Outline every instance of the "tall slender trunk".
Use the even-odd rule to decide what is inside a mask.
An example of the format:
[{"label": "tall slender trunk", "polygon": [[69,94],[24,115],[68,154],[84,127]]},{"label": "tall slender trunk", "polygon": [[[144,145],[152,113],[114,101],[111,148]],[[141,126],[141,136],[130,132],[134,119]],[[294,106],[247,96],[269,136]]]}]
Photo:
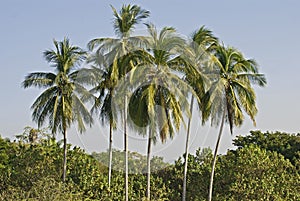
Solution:
[{"label": "tall slender trunk", "polygon": [[152,135],[152,130],[149,126],[148,146],[147,149],[147,193],[146,191],[147,196],[147,200],[150,201],[150,192],[151,188],[150,190],[151,184],[150,185],[151,169],[151,149],[152,139],[151,141]]},{"label": "tall slender trunk", "polygon": [[188,121],[188,125],[187,132],[186,140],[185,155],[185,160],[184,173],[183,184],[182,201],[185,201],[186,199],[187,178],[188,162],[189,151],[188,153],[189,146],[190,130],[190,129],[192,117],[193,109],[194,98],[192,95],[190,106],[190,110],[191,116]]},{"label": "tall slender trunk", "polygon": [[63,159],[63,182],[67,181],[66,180],[67,163],[67,135],[66,130],[64,127],[63,134],[63,152],[64,150]]},{"label": "tall slender trunk", "polygon": [[216,144],[216,145],[213,158],[212,168],[210,180],[209,190],[208,201],[211,201],[212,199],[213,186],[214,174],[217,157],[217,154],[220,142],[223,129],[226,112],[226,109],[224,109],[221,123],[218,137]]},{"label": "tall slender trunk", "polygon": [[62,97],[62,116],[63,114],[62,118],[63,134],[63,149],[64,153],[63,154],[63,182],[67,181],[66,180],[67,164],[67,134],[66,130],[67,130],[65,115],[65,99],[63,95]]},{"label": "tall slender trunk", "polygon": [[128,143],[127,126],[127,97],[125,94],[124,101],[124,115],[123,119],[124,133],[124,149],[125,165],[125,201],[128,201]]},{"label": "tall slender trunk", "polygon": [[108,181],[109,189],[111,185],[111,181],[112,165],[112,144],[113,140],[112,131],[112,124],[110,121],[109,140],[109,158],[108,169],[109,167],[108,172]]}]

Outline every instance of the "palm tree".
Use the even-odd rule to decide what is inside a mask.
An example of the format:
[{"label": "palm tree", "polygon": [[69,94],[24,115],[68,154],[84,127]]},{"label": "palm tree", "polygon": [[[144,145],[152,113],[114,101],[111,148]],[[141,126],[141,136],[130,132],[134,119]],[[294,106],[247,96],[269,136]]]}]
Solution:
[{"label": "palm tree", "polygon": [[64,40],[60,42],[54,41],[55,50],[48,50],[44,52],[44,56],[47,62],[51,64],[51,66],[55,68],[55,72],[36,72],[28,74],[22,84],[23,88],[34,87],[42,88],[46,90],[36,99],[31,108],[33,110],[32,115],[33,120],[41,127],[46,121],[48,118],[48,123],[54,135],[58,131],[62,132],[63,136],[63,148],[64,152],[63,169],[63,173],[62,180],[66,181],[67,155],[67,130],[73,122],[77,122],[79,133],[85,131],[85,123],[91,125],[93,121],[89,112],[78,95],[88,96],[88,92],[77,80],[78,71],[76,69],[79,63],[86,58],[86,52],[76,46],[72,46],[66,37]]},{"label": "palm tree", "polygon": [[245,58],[242,53],[235,49],[230,47],[226,47],[219,45],[215,50],[215,52],[212,58],[214,64],[211,76],[212,82],[210,87],[204,96],[202,104],[203,102],[202,118],[203,122],[210,118],[212,124],[218,125],[220,122],[220,127],[213,158],[211,176],[209,190],[208,200],[211,201],[212,198],[213,182],[215,166],[217,158],[217,154],[225,121],[229,123],[230,132],[233,133],[233,127],[242,125],[244,118],[243,111],[248,115],[255,126],[255,117],[257,113],[256,98],[255,92],[252,85],[256,84],[261,87],[266,86],[266,79],[264,75],[259,73],[258,70],[257,63],[253,60]]},{"label": "palm tree", "polygon": [[129,104],[129,110],[130,116],[134,124],[139,128],[148,128],[147,164],[147,199],[150,200],[150,178],[151,174],[150,165],[152,143],[155,143],[157,134],[159,135],[162,142],[165,142],[167,138],[173,138],[175,129],[178,131],[181,123],[183,120],[183,113],[189,114],[188,103],[186,96],[186,94],[192,90],[174,71],[178,63],[177,59],[186,47],[185,40],[178,36],[175,29],[170,27],[164,27],[159,33],[152,24],[148,24],[148,31],[151,37],[147,38],[148,44],[147,50],[136,51],[135,53],[140,60],[135,70],[131,71],[132,84],[133,86],[138,86],[132,95]]},{"label": "palm tree", "polygon": [[[191,86],[192,86],[197,95],[199,99],[197,100],[201,100],[201,99],[205,93],[205,88],[209,80],[205,74],[205,69],[209,56],[218,40],[212,33],[212,32],[203,26],[192,34],[192,40],[190,46],[190,54],[186,55],[183,64],[184,64],[182,70],[184,73],[186,82]],[[187,131],[185,152],[185,156],[183,184],[182,201],[186,200],[187,176],[188,167],[188,163],[189,151],[188,153],[189,145],[190,130],[193,108],[194,97],[192,95],[190,105],[190,111],[191,115],[188,121],[188,126]],[[201,109],[201,101],[198,101],[199,106]]]},{"label": "palm tree", "polygon": [[112,153],[113,133],[113,129],[116,129],[116,114],[113,114],[112,104],[111,104],[113,96],[114,87],[115,83],[110,79],[111,69],[113,68],[108,67],[104,60],[104,56],[98,52],[96,54],[92,54],[88,59],[88,63],[93,63],[92,68],[84,68],[81,72],[86,75],[87,75],[86,84],[94,86],[89,90],[92,95],[93,103],[91,110],[92,114],[98,113],[103,126],[106,122],[109,122],[109,146],[108,177],[108,183],[109,189],[111,185],[112,163]]},{"label": "palm tree", "polygon": [[[123,5],[119,12],[112,6],[114,17],[114,27],[115,33],[119,38],[99,38],[91,40],[88,45],[89,49],[92,50],[96,47],[98,47],[97,52],[103,55],[106,63],[111,64],[108,66],[112,69],[109,71],[108,78],[113,85],[114,86],[118,81],[120,79],[126,75],[134,66],[130,60],[126,59],[126,55],[132,51],[136,46],[136,45],[141,43],[141,37],[132,37],[131,35],[136,25],[149,16],[149,12],[136,5],[132,5]],[[128,201],[128,147],[127,124],[127,111],[126,107],[127,103],[127,97],[125,93],[124,95],[123,121],[124,131],[124,146],[125,168],[125,200]],[[110,149],[109,151],[111,156],[112,131],[110,134],[110,141],[109,145]],[[113,88],[111,88],[111,94],[113,97]],[[111,163],[109,167],[111,170]]]}]

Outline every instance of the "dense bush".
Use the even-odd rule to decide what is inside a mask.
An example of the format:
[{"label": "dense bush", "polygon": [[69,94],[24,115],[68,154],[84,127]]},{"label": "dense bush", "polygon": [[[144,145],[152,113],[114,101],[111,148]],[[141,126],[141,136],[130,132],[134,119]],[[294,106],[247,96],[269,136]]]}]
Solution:
[{"label": "dense bush", "polygon": [[299,165],[300,155],[300,133],[296,134],[291,134],[280,132],[266,132],[264,133],[260,131],[250,131],[250,135],[246,136],[239,136],[234,140],[233,144],[239,148],[252,144],[256,145],[263,149],[276,152],[282,154],[285,158],[290,160],[294,165],[298,163]]},{"label": "dense bush", "polygon": [[[106,165],[107,153],[94,153],[90,155],[80,148],[68,146],[67,182],[63,183],[61,178],[62,174],[61,169],[63,157],[62,144],[51,138],[45,138],[33,143],[22,140],[13,142],[0,137],[0,200],[81,200],[111,200],[116,201],[124,199],[124,174],[121,169],[123,152],[115,150],[113,154],[115,158],[114,165],[119,168],[114,169],[112,176],[112,184],[109,190],[108,185],[107,169]],[[214,187],[213,200],[300,200],[300,178],[297,160],[300,149],[298,145],[299,135],[291,135],[277,132],[273,137],[270,133],[261,133],[257,131],[246,137],[239,137],[234,141],[238,148],[227,152],[227,154],[220,156],[217,162]],[[152,200],[168,200],[177,201],[181,200],[184,162],[181,157],[172,164],[163,163],[162,158],[153,157],[153,167],[157,169],[151,176],[151,194]],[[189,155],[187,191],[187,200],[196,201],[207,199],[212,157],[211,149],[198,149],[195,154]],[[146,176],[137,169],[145,166],[145,157],[137,153],[129,153],[132,171],[129,177],[129,194],[130,200],[145,200],[146,190]],[[269,143],[264,139],[272,139]]]},{"label": "dense bush", "polygon": [[[98,162],[92,157],[84,153],[84,151],[75,147],[70,151],[70,155],[68,157],[69,162],[68,169],[68,180],[65,184],[61,183],[61,178],[62,154],[61,143],[57,142],[53,139],[46,139],[48,140],[43,140],[39,143],[10,142],[6,141],[8,145],[4,148],[7,155],[7,163],[5,167],[1,172],[1,198],[5,200],[17,200],[13,197],[18,197],[23,199],[44,200],[40,196],[46,196],[48,200],[67,200],[71,198],[74,200],[79,195],[83,197],[95,198],[99,197],[95,192],[95,188],[99,192],[99,186],[101,183],[101,177],[102,173],[99,170]],[[58,197],[53,199],[46,194],[51,191],[55,191]],[[3,140],[1,142],[3,145]]]},{"label": "dense bush", "polygon": [[[62,174],[61,169],[63,157],[62,144],[50,138],[41,140],[37,143],[28,143],[23,141],[13,142],[0,138],[0,162],[1,174],[0,172],[1,181],[0,185],[1,189],[0,196],[2,200],[18,200],[22,199],[31,200],[122,200],[124,195],[124,179],[123,172],[117,171],[113,171],[112,184],[111,189],[108,189],[107,173],[107,169],[104,164],[98,161],[91,155],[85,153],[81,148],[69,146],[68,155],[67,178],[66,184],[61,182],[61,178]],[[146,193],[146,175],[138,174],[130,174],[130,185],[129,194],[132,200],[143,200]],[[170,192],[161,178],[154,175],[151,180],[153,189],[152,194],[153,199],[158,200],[167,200],[167,197]]]},{"label": "dense bush", "polygon": [[220,168],[216,177],[215,194],[217,198],[221,198],[227,200],[296,200],[300,200],[300,176],[295,167],[286,159],[280,154],[276,152],[273,152],[262,149],[256,145],[250,145],[239,149],[236,151],[229,151],[225,156],[221,157],[219,164]]}]

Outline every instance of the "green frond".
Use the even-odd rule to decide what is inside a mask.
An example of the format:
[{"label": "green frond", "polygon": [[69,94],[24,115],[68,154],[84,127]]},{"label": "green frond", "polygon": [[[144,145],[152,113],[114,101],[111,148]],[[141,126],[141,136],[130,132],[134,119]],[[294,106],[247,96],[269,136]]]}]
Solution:
[{"label": "green frond", "polygon": [[100,111],[100,120],[101,118],[103,125],[106,122],[116,122],[117,116],[114,112],[115,109],[111,108],[113,107],[112,102],[113,95],[113,91],[109,91],[106,95],[103,101]]},{"label": "green frond", "polygon": [[93,119],[89,111],[79,97],[78,97],[74,94],[73,93],[72,99],[72,103],[73,103],[72,107],[74,111],[73,113],[74,117],[72,118],[75,118],[78,126],[78,129],[80,133],[84,132],[86,128],[85,129],[85,124],[87,124],[91,126],[93,122]]},{"label": "green frond", "polygon": [[35,107],[33,110],[32,117],[33,121],[37,123],[39,128],[40,127],[44,124],[46,118],[47,118],[49,106],[51,106],[51,104],[53,101],[54,100],[55,102],[55,97],[53,97],[47,100],[49,101],[47,102],[42,106],[38,107]]},{"label": "green frond", "polygon": [[62,41],[58,42],[55,39],[53,42],[56,49],[57,50],[47,50],[44,52],[44,56],[47,62],[52,64],[52,65],[56,70],[58,72],[63,72],[67,74],[75,67],[79,64],[85,59],[86,59],[86,52],[84,51],[80,48],[76,46],[72,46],[69,41],[70,40],[66,38]]},{"label": "green frond", "polygon": [[95,97],[92,93],[83,86],[81,84],[74,82],[76,83],[73,83],[75,87],[74,92],[73,90],[73,94],[75,94],[81,97],[79,98],[84,102],[93,102]]},{"label": "green frond", "polygon": [[150,13],[151,12],[147,11],[136,5],[131,6],[130,4],[128,5],[123,5],[120,11],[118,12],[112,5],[111,7],[113,12],[114,18],[114,22],[113,24],[116,35],[120,36],[121,37],[128,37],[137,24],[141,22],[144,19],[149,17]]},{"label": "green frond", "polygon": [[106,53],[111,51],[117,47],[120,43],[121,42],[120,39],[110,38],[96,38],[89,41],[87,46],[89,50],[89,51],[93,51],[96,47],[100,54],[106,54]]},{"label": "green frond", "polygon": [[92,86],[96,86],[98,82],[102,79],[104,73],[101,69],[97,68],[82,68],[69,74],[69,78],[74,82],[79,83],[85,85]]},{"label": "green frond", "polygon": [[48,101],[50,99],[53,97],[57,96],[59,92],[58,88],[56,87],[51,87],[46,90],[41,94],[39,96],[34,102],[31,107],[31,109],[36,110],[36,109],[44,107],[44,106]]},{"label": "green frond", "polygon": [[264,87],[267,83],[266,78],[264,74],[254,73],[240,73],[235,77],[239,80],[248,81],[253,84],[257,85],[261,87]]},{"label": "green frond", "polygon": [[49,87],[53,85],[56,77],[56,75],[52,73],[36,72],[35,73],[31,73],[26,76],[24,81],[22,83],[22,87],[26,88],[30,87],[34,87],[43,88]]},{"label": "green frond", "polygon": [[143,128],[149,125],[150,121],[150,118],[148,112],[147,104],[147,100],[145,96],[144,95],[144,91],[147,90],[146,85],[145,87],[139,88],[132,94],[129,100],[128,109],[130,118],[137,127],[139,127]]},{"label": "green frond", "polygon": [[239,102],[243,109],[249,116],[253,122],[254,126],[255,124],[255,117],[257,113],[256,100],[256,96],[254,90],[250,85],[246,85],[246,86],[239,82],[235,82],[233,83],[237,93]]},{"label": "green frond", "polygon": [[211,48],[213,45],[218,43],[218,38],[213,35],[212,31],[206,28],[204,27],[206,26],[202,26],[196,31],[192,34],[192,41],[196,43],[197,45],[205,47],[207,49]]}]

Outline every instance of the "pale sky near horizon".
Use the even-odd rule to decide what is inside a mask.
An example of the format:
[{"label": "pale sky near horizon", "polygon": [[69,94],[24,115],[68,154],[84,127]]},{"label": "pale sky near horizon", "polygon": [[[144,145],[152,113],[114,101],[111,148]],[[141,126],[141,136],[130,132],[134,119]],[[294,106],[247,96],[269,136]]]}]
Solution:
[{"label": "pale sky near horizon", "polygon": [[[30,106],[41,91],[37,89],[21,89],[21,83],[27,73],[35,71],[48,71],[52,70],[41,55],[44,50],[53,48],[52,39],[61,40],[66,36],[70,38],[72,44],[85,48],[88,41],[96,37],[114,36],[112,21],[113,17],[110,4],[119,9],[123,3],[137,4],[151,12],[151,17],[146,21],[154,23],[158,28],[166,26],[174,26],[180,34],[187,36],[203,25],[212,30],[215,35],[227,45],[234,46],[244,53],[247,58],[253,58],[258,62],[261,72],[266,74],[268,84],[266,88],[257,88],[257,99],[259,111],[257,118],[257,127],[253,126],[251,122],[247,119],[242,127],[235,129],[235,135],[247,135],[250,130],[275,131],[283,131],[293,133],[300,133],[300,108],[299,104],[300,96],[300,65],[298,61],[300,54],[300,11],[300,1],[296,0],[269,0],[263,1],[257,0],[199,1],[159,0],[122,1],[90,0],[86,1],[72,0],[55,0],[49,1],[27,0],[0,0],[0,23],[1,27],[0,48],[1,68],[0,90],[1,94],[0,105],[0,136],[13,139],[14,135],[22,132],[23,128],[28,125],[33,127],[37,125],[31,121]],[[107,149],[107,129],[102,128],[97,121],[94,128],[82,135],[77,133],[75,128],[69,131],[69,142],[84,148],[89,152],[96,151],[103,151]],[[193,119],[193,128],[191,148],[192,153],[197,147],[214,147],[217,130],[206,127],[201,127],[199,119],[196,115]],[[172,141],[168,141],[166,146],[157,145],[153,153],[163,156],[169,160],[173,160],[183,153],[185,136],[182,130]],[[234,137],[230,136],[228,127],[225,128],[220,152],[224,152],[228,149],[232,148],[231,141]],[[131,150],[136,150],[146,153],[144,148],[137,147],[143,141],[138,137],[132,137]],[[122,149],[122,142],[121,133],[116,133],[115,148]]]}]

